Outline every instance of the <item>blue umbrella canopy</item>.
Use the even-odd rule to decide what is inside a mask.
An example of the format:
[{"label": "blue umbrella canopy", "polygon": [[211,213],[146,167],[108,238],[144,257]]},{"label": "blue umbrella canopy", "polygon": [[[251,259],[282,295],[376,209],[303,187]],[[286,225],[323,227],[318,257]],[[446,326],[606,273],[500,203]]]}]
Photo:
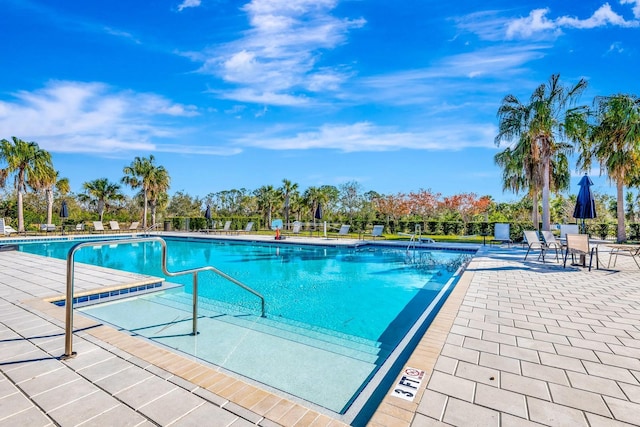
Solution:
[{"label": "blue umbrella canopy", "polygon": [[63,200],[61,206],[60,213],[60,217],[63,218],[68,218],[69,216],[68,207],[66,201]]},{"label": "blue umbrella canopy", "polygon": [[586,174],[579,182],[580,189],[577,198],[573,216],[574,218],[587,219],[596,218],[596,213],[595,202],[593,194],[590,187],[594,184]]},{"label": "blue umbrella canopy", "polygon": [[323,216],[321,204],[319,203],[315,212],[315,213],[314,217],[317,219],[322,219]]}]

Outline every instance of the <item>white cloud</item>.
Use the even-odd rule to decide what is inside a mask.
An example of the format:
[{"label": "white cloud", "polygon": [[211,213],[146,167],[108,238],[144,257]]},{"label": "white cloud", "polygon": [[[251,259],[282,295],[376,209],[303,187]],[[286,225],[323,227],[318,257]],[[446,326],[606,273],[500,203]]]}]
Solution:
[{"label": "white cloud", "polygon": [[629,4],[634,5],[632,9],[633,13],[636,18],[640,19],[640,0],[620,0],[620,3],[624,5],[625,4]]},{"label": "white cloud", "polygon": [[203,61],[199,72],[216,75],[237,88],[224,93],[224,98],[248,102],[268,103],[272,101],[280,105],[298,105],[309,100],[295,101],[305,92],[323,92],[337,90],[343,81],[350,77],[350,72],[339,67],[317,69],[321,50],[332,49],[345,42],[348,30],[361,27],[366,23],[363,19],[350,20],[337,18],[330,13],[337,5],[337,0],[253,0],[241,9],[248,14],[251,27],[240,39],[199,55],[190,53],[191,59]]},{"label": "white cloud", "polygon": [[182,11],[186,8],[199,7],[201,4],[201,0],[183,0],[183,1],[178,7],[178,11]]},{"label": "white cloud", "polygon": [[359,122],[348,125],[325,125],[315,130],[297,133],[293,136],[277,135],[278,131],[257,135],[249,135],[236,141],[236,145],[257,147],[274,150],[292,150],[325,149],[337,150],[345,152],[369,152],[392,151],[403,149],[430,150],[444,150],[455,151],[471,147],[494,147],[495,126],[489,125],[467,125],[460,123],[449,125],[440,125],[427,131],[413,132],[402,132],[390,127],[377,126],[369,122]]},{"label": "white cloud", "polygon": [[11,100],[0,100],[0,135],[9,135],[38,142],[42,148],[55,152],[82,152],[111,153],[121,151],[158,149],[152,140],[174,136],[175,132],[167,126],[162,125],[162,117],[191,117],[198,114],[194,107],[174,103],[158,95],[114,90],[105,84],[62,81],[53,81],[43,88],[32,92],[22,91],[15,94]]},{"label": "white cloud", "polygon": [[[506,37],[510,39],[516,38],[549,37],[553,37],[558,36],[563,28],[588,29],[601,27],[609,25],[623,27],[627,28],[632,27],[638,27],[640,22],[636,20],[625,20],[625,18],[614,11],[608,3],[605,3],[592,14],[589,18],[583,19],[570,16],[562,16],[555,19],[551,19],[546,16],[551,12],[548,8],[532,10],[527,17],[516,19],[509,22],[506,29]],[[633,0],[635,5],[634,12],[637,18],[639,0]],[[622,0],[621,4],[630,3],[630,0]]]}]

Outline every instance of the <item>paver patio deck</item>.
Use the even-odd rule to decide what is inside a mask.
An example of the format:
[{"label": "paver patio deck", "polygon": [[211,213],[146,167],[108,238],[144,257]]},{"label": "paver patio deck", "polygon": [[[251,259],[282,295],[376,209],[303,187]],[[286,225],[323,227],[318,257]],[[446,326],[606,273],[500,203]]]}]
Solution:
[{"label": "paver patio deck", "polygon": [[[367,424],[373,426],[516,426],[539,425],[562,426],[597,426],[640,425],[640,271],[631,258],[620,256],[614,270],[588,270],[529,258],[525,263],[522,248],[484,247],[479,251],[405,365],[427,371],[414,403],[387,394]],[[340,421],[239,380],[217,370],[78,315],[75,320],[74,346],[81,356],[64,362],[58,359],[64,352],[64,310],[42,300],[65,292],[65,262],[11,251],[0,254],[0,426],[95,425],[327,426],[344,425]],[[86,290],[150,279],[133,274],[80,265],[76,267],[76,290]],[[601,267],[606,264],[608,253],[601,251]]]}]

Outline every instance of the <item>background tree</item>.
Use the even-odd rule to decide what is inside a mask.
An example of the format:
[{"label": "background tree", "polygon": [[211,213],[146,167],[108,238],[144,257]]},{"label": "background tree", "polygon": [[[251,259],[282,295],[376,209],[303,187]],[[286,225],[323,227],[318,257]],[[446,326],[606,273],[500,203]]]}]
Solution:
[{"label": "background tree", "polygon": [[554,156],[567,150],[568,144],[564,143],[564,139],[576,145],[583,139],[587,129],[588,110],[585,106],[573,107],[588,84],[583,78],[575,86],[565,87],[559,84],[559,74],[553,74],[547,83],[537,87],[532,94],[528,104],[523,104],[515,95],[507,95],[498,110],[499,132],[495,139],[496,144],[514,141],[530,144],[529,154],[530,160],[534,165],[538,165],[542,186],[542,224],[543,230],[550,230],[550,198],[552,169],[551,164]]},{"label": "background tree", "polygon": [[99,216],[99,220],[103,222],[105,210],[109,210],[112,206],[112,202],[124,201],[124,196],[120,190],[121,186],[116,183],[109,182],[108,178],[100,178],[95,180],[83,183],[84,194],[79,194],[78,199],[82,202],[94,207]]},{"label": "background tree", "polygon": [[298,184],[291,181],[287,179],[282,179],[282,186],[279,190],[282,194],[284,223],[285,227],[289,228],[289,215],[291,210],[292,198],[296,196],[298,192]]},{"label": "background tree", "polygon": [[624,187],[636,179],[640,169],[640,99],[634,96],[623,94],[618,94],[613,96],[603,97],[597,97],[594,101],[596,108],[596,122],[592,129],[589,141],[583,147],[580,158],[584,169],[589,169],[592,159],[596,159],[600,163],[601,173],[605,172],[608,176],[610,181],[614,181],[616,185],[617,215],[617,242],[626,241],[624,198]]},{"label": "background tree", "polygon": [[0,160],[5,162],[6,166],[0,170],[0,186],[4,187],[6,180],[11,174],[15,174],[15,189],[17,198],[18,232],[25,232],[23,196],[27,190],[27,182],[35,183],[44,181],[44,175],[50,174],[53,169],[53,165],[50,153],[40,148],[36,142],[26,142],[16,137],[12,137],[11,141],[4,139],[0,141]]},{"label": "background tree", "polygon": [[283,201],[281,192],[277,190],[271,185],[265,185],[254,191],[254,195],[256,198],[258,208],[263,215],[267,227],[271,227],[272,214]]},{"label": "background tree", "polygon": [[147,158],[137,156],[129,166],[124,167],[123,172],[125,176],[122,178],[122,182],[134,189],[141,188],[144,200],[143,205],[143,212],[142,225],[145,230],[147,227],[148,210],[150,194],[153,188],[154,179],[160,174],[166,174],[167,179],[170,177],[163,166],[154,165],[155,157],[151,155]]}]

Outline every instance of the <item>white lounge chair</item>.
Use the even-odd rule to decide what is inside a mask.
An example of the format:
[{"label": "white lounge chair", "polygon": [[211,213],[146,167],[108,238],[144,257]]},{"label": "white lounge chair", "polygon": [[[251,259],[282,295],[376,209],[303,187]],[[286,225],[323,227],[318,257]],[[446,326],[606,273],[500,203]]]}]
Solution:
[{"label": "white lounge chair", "polygon": [[510,223],[496,223],[494,226],[494,238],[489,243],[498,243],[500,244],[507,243],[509,247],[513,241],[510,236]]},{"label": "white lounge chair", "polygon": [[85,224],[83,223],[77,223],[75,227],[75,232],[80,232],[80,233],[85,231]]},{"label": "white lounge chair", "polygon": [[40,224],[40,231],[45,232],[47,233],[56,231],[56,225],[52,224]]},{"label": "white lounge chair", "polygon": [[93,221],[93,230],[92,232],[100,233],[104,233],[105,231],[103,223],[100,221]]},{"label": "white lounge chair", "polygon": [[139,222],[132,222],[128,229],[130,231],[134,231],[138,230],[139,226]]},{"label": "white lounge chair", "polygon": [[249,233],[251,232],[253,228],[254,222],[248,222],[244,230],[237,230],[237,234],[242,233]]},{"label": "white lounge chair", "polygon": [[374,241],[376,237],[384,237],[383,235],[384,225],[375,225],[374,224],[373,229],[370,235],[371,235],[373,239]]},{"label": "white lounge chair", "polygon": [[121,230],[118,222],[116,221],[109,221],[109,226],[111,231],[120,232]]},{"label": "white lounge chair", "polygon": [[230,229],[232,221],[231,220],[227,220],[225,223],[223,228],[221,229],[215,229],[210,231],[217,233],[220,232],[220,233],[225,232],[223,233],[228,233],[231,231]]},{"label": "white lounge chair", "polygon": [[293,234],[299,234],[301,231],[302,223],[299,221],[295,221],[294,220],[293,225],[291,232]]},{"label": "white lounge chair", "polygon": [[350,228],[350,225],[342,225],[337,234],[338,237],[345,236],[347,236],[349,232]]},{"label": "white lounge chair", "polygon": [[0,234],[2,235],[6,235],[10,236],[12,234],[17,234],[17,231],[7,224],[4,218],[0,218]]}]

